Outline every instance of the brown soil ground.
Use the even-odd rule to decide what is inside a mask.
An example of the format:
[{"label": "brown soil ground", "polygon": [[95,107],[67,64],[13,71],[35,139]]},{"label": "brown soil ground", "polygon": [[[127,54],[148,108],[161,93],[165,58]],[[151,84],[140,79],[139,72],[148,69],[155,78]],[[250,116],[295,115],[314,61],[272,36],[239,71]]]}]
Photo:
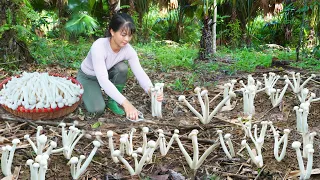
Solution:
[{"label": "brown soil ground", "polygon": [[[122,117],[116,116],[107,110],[104,115],[97,117],[87,114],[82,104],[76,111],[66,117],[54,120],[45,121],[58,123],[62,121],[68,122],[79,121],[81,125],[81,129],[85,129],[88,134],[98,131],[102,131],[104,144],[100,147],[89,167],[81,179],[184,179],[219,179],[256,179],[299,179],[296,177],[290,178],[291,172],[298,169],[295,151],[291,147],[292,142],[296,140],[302,142],[302,137],[296,130],[295,124],[296,119],[293,107],[299,103],[289,87],[280,108],[272,108],[270,100],[264,92],[259,93],[255,99],[256,113],[253,120],[260,127],[259,121],[272,121],[277,129],[281,132],[288,127],[291,131],[286,156],[280,163],[276,161],[273,154],[274,139],[269,126],[263,147],[264,167],[258,168],[249,161],[247,150],[241,150],[241,144],[244,134],[240,126],[235,124],[238,117],[243,117],[243,105],[241,93],[237,93],[235,110],[227,112],[220,112],[208,125],[201,124],[189,110],[182,103],[178,102],[179,95],[185,95],[190,103],[199,110],[200,106],[192,89],[182,92],[174,91],[173,87],[166,86],[164,90],[165,98],[162,109],[163,119],[158,119],[151,116],[150,102],[149,98],[140,87],[132,76],[128,82],[124,94],[145,116],[146,122],[133,123]],[[114,140],[118,149],[119,145],[119,135],[130,132],[133,127],[137,129],[133,140],[135,149],[142,146],[141,128],[145,126],[149,127],[148,140],[156,141],[157,137],[156,129],[163,129],[165,133],[172,134],[175,129],[180,129],[181,140],[192,157],[192,143],[187,137],[191,130],[198,129],[199,147],[200,155],[217,140],[218,136],[216,132],[219,128],[225,133],[231,133],[234,147],[237,154],[232,160],[228,159],[220,146],[211,153],[201,167],[195,172],[190,169],[176,142],[165,157],[161,156],[159,150],[155,151],[152,163],[145,166],[140,176],[130,177],[128,172],[122,163],[115,164],[111,158],[107,142],[106,131],[113,130],[116,134]],[[29,179],[29,169],[25,164],[26,160],[34,158],[35,154],[23,137],[27,132],[34,138],[36,130],[29,122],[1,121],[0,128],[1,146],[10,143],[13,138],[19,138],[22,142],[15,154],[13,164],[19,171],[18,179]],[[233,76],[226,76],[222,73],[204,72],[201,81],[213,85],[204,87],[209,91],[210,100],[222,91],[215,85],[220,85],[232,79],[242,80],[246,81],[247,74],[239,73]],[[59,153],[50,158],[46,179],[58,180],[71,179],[70,169],[65,158]],[[174,82],[177,77],[185,77],[191,72],[179,71],[165,73],[157,72],[157,73],[146,70],[152,80],[163,82],[167,85]],[[320,102],[313,102],[308,119],[309,129],[320,134],[319,127]],[[75,148],[72,156],[88,155],[94,146],[90,143],[94,140],[87,136],[82,138]],[[56,66],[38,69],[33,66],[27,66],[25,70],[34,71],[50,71],[72,76],[76,76],[76,71],[61,68]],[[49,139],[58,141],[58,146],[61,145],[60,129],[55,125],[43,125],[45,133]],[[274,71],[282,76],[288,72],[280,69],[258,69],[252,76],[263,82],[262,74]],[[313,169],[320,168],[319,149],[319,136],[315,136]],[[320,93],[319,89],[320,85],[319,78],[314,81],[309,82],[306,86],[320,98]],[[19,119],[7,113],[4,109],[0,108],[0,114],[4,117]],[[221,100],[221,96],[210,103],[211,111]],[[0,81],[12,74],[0,70]],[[101,126],[93,130],[92,123],[101,122]],[[305,78],[311,73],[299,70]],[[283,79],[278,81],[277,86],[283,87]],[[312,175],[311,179],[320,179],[320,175]],[[133,166],[133,160],[127,157],[128,162]],[[195,81],[194,87],[202,83]],[[252,148],[254,143],[247,139]],[[241,86],[237,83],[235,90]],[[171,136],[166,136],[167,142]]]}]

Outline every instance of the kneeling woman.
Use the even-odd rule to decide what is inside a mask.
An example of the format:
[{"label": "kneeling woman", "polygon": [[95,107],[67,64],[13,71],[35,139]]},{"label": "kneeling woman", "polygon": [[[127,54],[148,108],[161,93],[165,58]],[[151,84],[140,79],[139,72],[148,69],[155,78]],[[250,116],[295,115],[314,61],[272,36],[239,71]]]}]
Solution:
[{"label": "kneeling woman", "polygon": [[[118,115],[126,115],[129,119],[136,120],[138,117],[138,111],[121,93],[127,80],[128,65],[123,61],[127,60],[130,67],[137,79],[140,85],[145,91],[146,93],[150,93],[150,88],[153,84],[141,66],[136,52],[129,43],[135,30],[134,22],[128,14],[122,13],[117,13],[112,18],[109,24],[108,35],[106,38],[100,38],[93,43],[87,56],[82,63],[76,79],[83,85],[84,90],[83,99],[84,105],[88,112],[102,114],[106,106],[114,113]],[[101,87],[109,97],[106,105],[105,103],[102,94]],[[163,101],[163,95],[159,95],[156,100]],[[124,112],[118,105],[118,104],[122,105]]]}]

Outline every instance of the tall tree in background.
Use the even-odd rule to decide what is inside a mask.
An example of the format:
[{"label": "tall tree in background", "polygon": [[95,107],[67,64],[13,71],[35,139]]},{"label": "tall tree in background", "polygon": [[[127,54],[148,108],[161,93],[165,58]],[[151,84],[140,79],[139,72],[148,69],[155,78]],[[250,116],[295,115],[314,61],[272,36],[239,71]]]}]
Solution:
[{"label": "tall tree in background", "polygon": [[23,26],[18,24],[17,20],[17,16],[20,15],[20,18],[23,18],[23,14],[21,14],[21,10],[26,6],[31,4],[25,4],[24,2],[16,0],[12,0],[8,1],[6,0],[4,1],[0,1],[0,62],[1,66],[8,65],[8,66],[12,65],[17,66],[25,62],[29,63],[35,61],[32,57],[24,40],[20,39],[18,35],[18,30],[23,28]]},{"label": "tall tree in background", "polygon": [[213,50],[213,54],[217,53],[216,52],[217,45],[216,40],[216,33],[217,17],[217,0],[214,0],[213,6],[214,8],[213,20],[212,35],[212,40]]},{"label": "tall tree in background", "polygon": [[211,28],[212,21],[210,12],[211,6],[209,2],[209,0],[204,0],[202,3],[203,14],[202,21],[203,22],[202,33],[200,41],[199,59],[202,60],[206,59],[209,56],[213,54],[212,37],[212,32],[210,26]]}]

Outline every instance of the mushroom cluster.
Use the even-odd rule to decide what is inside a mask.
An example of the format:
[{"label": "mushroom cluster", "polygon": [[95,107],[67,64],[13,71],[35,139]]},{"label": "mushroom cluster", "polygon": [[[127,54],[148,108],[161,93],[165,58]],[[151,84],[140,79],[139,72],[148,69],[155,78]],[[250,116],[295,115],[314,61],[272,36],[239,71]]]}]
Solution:
[{"label": "mushroom cluster", "polygon": [[29,73],[25,72],[19,77],[13,77],[4,85],[0,92],[0,104],[4,105],[14,110],[21,106],[29,110],[35,109],[50,108],[54,109],[58,107],[59,108],[66,106],[71,106],[75,103],[79,101],[81,96],[84,92],[82,87],[78,84],[74,84],[71,80],[64,77],[51,76],[47,73],[37,73],[39,72]]}]

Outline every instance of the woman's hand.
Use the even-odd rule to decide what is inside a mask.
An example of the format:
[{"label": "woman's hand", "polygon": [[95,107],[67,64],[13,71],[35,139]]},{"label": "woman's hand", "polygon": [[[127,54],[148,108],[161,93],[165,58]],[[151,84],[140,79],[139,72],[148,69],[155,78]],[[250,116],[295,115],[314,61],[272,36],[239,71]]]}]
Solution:
[{"label": "woman's hand", "polygon": [[126,99],[122,104],[123,107],[126,114],[126,117],[132,120],[136,120],[138,119],[138,115],[139,113],[135,107]]},{"label": "woman's hand", "polygon": [[[157,100],[158,102],[162,102],[164,98],[163,95],[163,94],[161,91],[157,96]],[[148,94],[151,98],[151,89],[148,90]]]},{"label": "woman's hand", "polygon": [[157,96],[157,100],[158,102],[162,102],[164,98],[163,95],[163,93],[159,93]]}]

